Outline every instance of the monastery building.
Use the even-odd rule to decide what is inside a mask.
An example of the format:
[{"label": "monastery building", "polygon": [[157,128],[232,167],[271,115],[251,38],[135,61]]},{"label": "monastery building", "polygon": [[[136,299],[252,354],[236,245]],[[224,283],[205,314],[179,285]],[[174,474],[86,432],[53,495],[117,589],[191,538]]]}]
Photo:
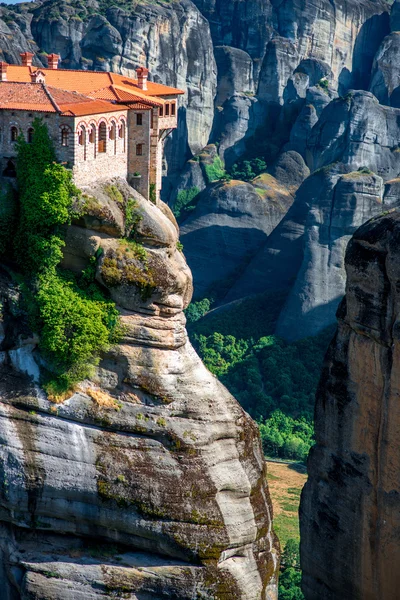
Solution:
[{"label": "monastery building", "polygon": [[40,68],[32,66],[33,53],[21,53],[22,65],[10,65],[0,61],[0,155],[2,175],[10,177],[15,176],[16,141],[21,133],[29,143],[33,135],[32,123],[35,117],[42,117],[52,138],[58,159],[72,169],[76,185],[81,187],[102,179],[118,176],[125,178],[147,199],[158,197],[161,188],[163,145],[164,140],[177,125],[177,100],[182,91],[171,87],[148,81],[148,70],[142,67],[137,69],[137,80],[109,72],[58,69],[59,56],[55,54],[48,55],[48,68]]}]

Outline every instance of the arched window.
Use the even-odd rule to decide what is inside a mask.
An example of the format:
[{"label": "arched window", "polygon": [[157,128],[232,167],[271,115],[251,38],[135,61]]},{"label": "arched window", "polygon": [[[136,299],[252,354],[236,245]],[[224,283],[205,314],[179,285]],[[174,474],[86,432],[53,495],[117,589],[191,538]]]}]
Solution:
[{"label": "arched window", "polygon": [[94,124],[92,124],[89,131],[89,143],[95,143],[96,135],[96,128]]},{"label": "arched window", "polygon": [[68,127],[64,126],[61,130],[61,145],[64,147],[68,147],[69,145],[69,131]]},{"label": "arched window", "polygon": [[165,115],[168,116],[170,115],[170,105],[167,103],[165,106]]},{"label": "arched window", "polygon": [[119,135],[120,139],[124,139],[125,137],[125,123],[126,122],[122,121],[119,127]]},{"label": "arched window", "polygon": [[78,132],[78,142],[79,146],[85,146],[86,136],[86,130],[84,126],[81,126]]},{"label": "arched window", "polygon": [[116,123],[114,122],[112,122],[109,132],[109,139],[114,141],[116,138]]},{"label": "arched window", "polygon": [[159,117],[163,117],[164,113],[163,108],[163,106],[160,106],[159,109]]},{"label": "arched window", "polygon": [[176,103],[172,103],[171,106],[171,114],[172,116],[176,116]]},{"label": "arched window", "polygon": [[27,134],[28,143],[30,144],[33,143],[34,130],[33,128],[29,128]]},{"label": "arched window", "polygon": [[9,160],[8,160],[5,168],[2,173],[4,177],[16,178],[16,169],[14,161],[11,159]]},{"label": "arched window", "polygon": [[143,154],[143,144],[137,144],[136,147],[136,155],[138,156],[142,156]]},{"label": "arched window", "polygon": [[107,128],[106,123],[102,122],[99,127],[98,153],[105,153],[107,148],[106,149],[107,141]]},{"label": "arched window", "polygon": [[12,143],[16,142],[18,138],[18,130],[16,126],[12,126],[10,132],[10,139]]}]

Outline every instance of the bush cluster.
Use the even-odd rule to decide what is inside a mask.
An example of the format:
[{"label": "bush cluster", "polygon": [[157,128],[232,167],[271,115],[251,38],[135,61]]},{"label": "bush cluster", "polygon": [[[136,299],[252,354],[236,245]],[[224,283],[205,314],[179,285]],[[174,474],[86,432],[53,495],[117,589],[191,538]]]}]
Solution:
[{"label": "bush cluster", "polygon": [[[73,202],[79,192],[72,183],[72,175],[63,165],[55,163],[55,155],[47,129],[41,120],[35,119],[33,126],[33,143],[29,144],[21,137],[18,141],[17,179],[19,194],[19,208],[15,222],[16,228],[14,251],[14,259],[24,275],[23,291],[24,303],[31,327],[40,337],[39,347],[46,361],[48,375],[45,384],[49,392],[55,395],[67,390],[80,380],[90,375],[91,369],[107,346],[115,340],[119,330],[119,317],[114,304],[108,300],[95,282],[95,256],[89,266],[79,277],[59,268],[63,254],[65,226],[70,222]],[[1,210],[6,211],[7,205]]]},{"label": "bush cluster", "polygon": [[[200,328],[196,322],[195,327],[190,329],[192,341],[208,369],[222,380],[228,389],[259,424],[265,453],[269,456],[304,461],[313,442],[313,414],[316,390],[322,366],[323,358],[332,335],[333,331],[329,328],[316,337],[289,343],[274,336],[266,336],[256,341],[252,338],[238,339],[231,335],[224,335],[217,332],[207,335],[196,333],[196,327]],[[196,304],[193,310],[197,310]]]}]

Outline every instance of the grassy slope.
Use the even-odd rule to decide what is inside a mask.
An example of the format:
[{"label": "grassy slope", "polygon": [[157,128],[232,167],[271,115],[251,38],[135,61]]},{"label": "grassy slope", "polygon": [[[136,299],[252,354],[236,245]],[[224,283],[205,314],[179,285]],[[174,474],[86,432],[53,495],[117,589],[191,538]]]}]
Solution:
[{"label": "grassy slope", "polygon": [[268,473],[267,478],[274,511],[274,528],[283,549],[288,539],[293,539],[300,540],[298,511],[301,491],[307,479],[307,475],[304,468],[294,465],[283,464],[268,462]]}]

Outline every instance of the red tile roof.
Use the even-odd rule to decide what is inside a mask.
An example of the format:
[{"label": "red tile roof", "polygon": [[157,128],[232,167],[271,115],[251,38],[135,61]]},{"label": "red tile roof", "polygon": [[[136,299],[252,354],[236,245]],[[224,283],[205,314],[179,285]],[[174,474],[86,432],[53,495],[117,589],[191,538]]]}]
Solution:
[{"label": "red tile roof", "polygon": [[58,112],[65,115],[78,116],[97,114],[126,110],[125,106],[112,104],[108,102],[88,97],[78,93],[59,89],[39,83],[4,82],[0,82],[0,109],[19,110],[28,110],[53,113]]},{"label": "red tile roof", "polygon": [[46,112],[57,112],[55,107],[46,93],[42,84],[32,83],[0,82],[0,109],[24,110],[28,110]]},{"label": "red tile roof", "polygon": [[0,82],[0,109],[8,108],[16,110],[29,110],[47,112],[60,112],[66,114],[81,116],[88,114],[96,114],[121,110],[139,105],[148,109],[155,106],[161,106],[166,102],[161,96],[174,96],[185,93],[178,89],[147,81],[147,91],[138,86],[137,80],[114,73],[92,71],[53,69],[40,69],[45,74],[46,85],[31,82],[31,76],[38,68],[29,66],[7,65],[7,82]]}]

